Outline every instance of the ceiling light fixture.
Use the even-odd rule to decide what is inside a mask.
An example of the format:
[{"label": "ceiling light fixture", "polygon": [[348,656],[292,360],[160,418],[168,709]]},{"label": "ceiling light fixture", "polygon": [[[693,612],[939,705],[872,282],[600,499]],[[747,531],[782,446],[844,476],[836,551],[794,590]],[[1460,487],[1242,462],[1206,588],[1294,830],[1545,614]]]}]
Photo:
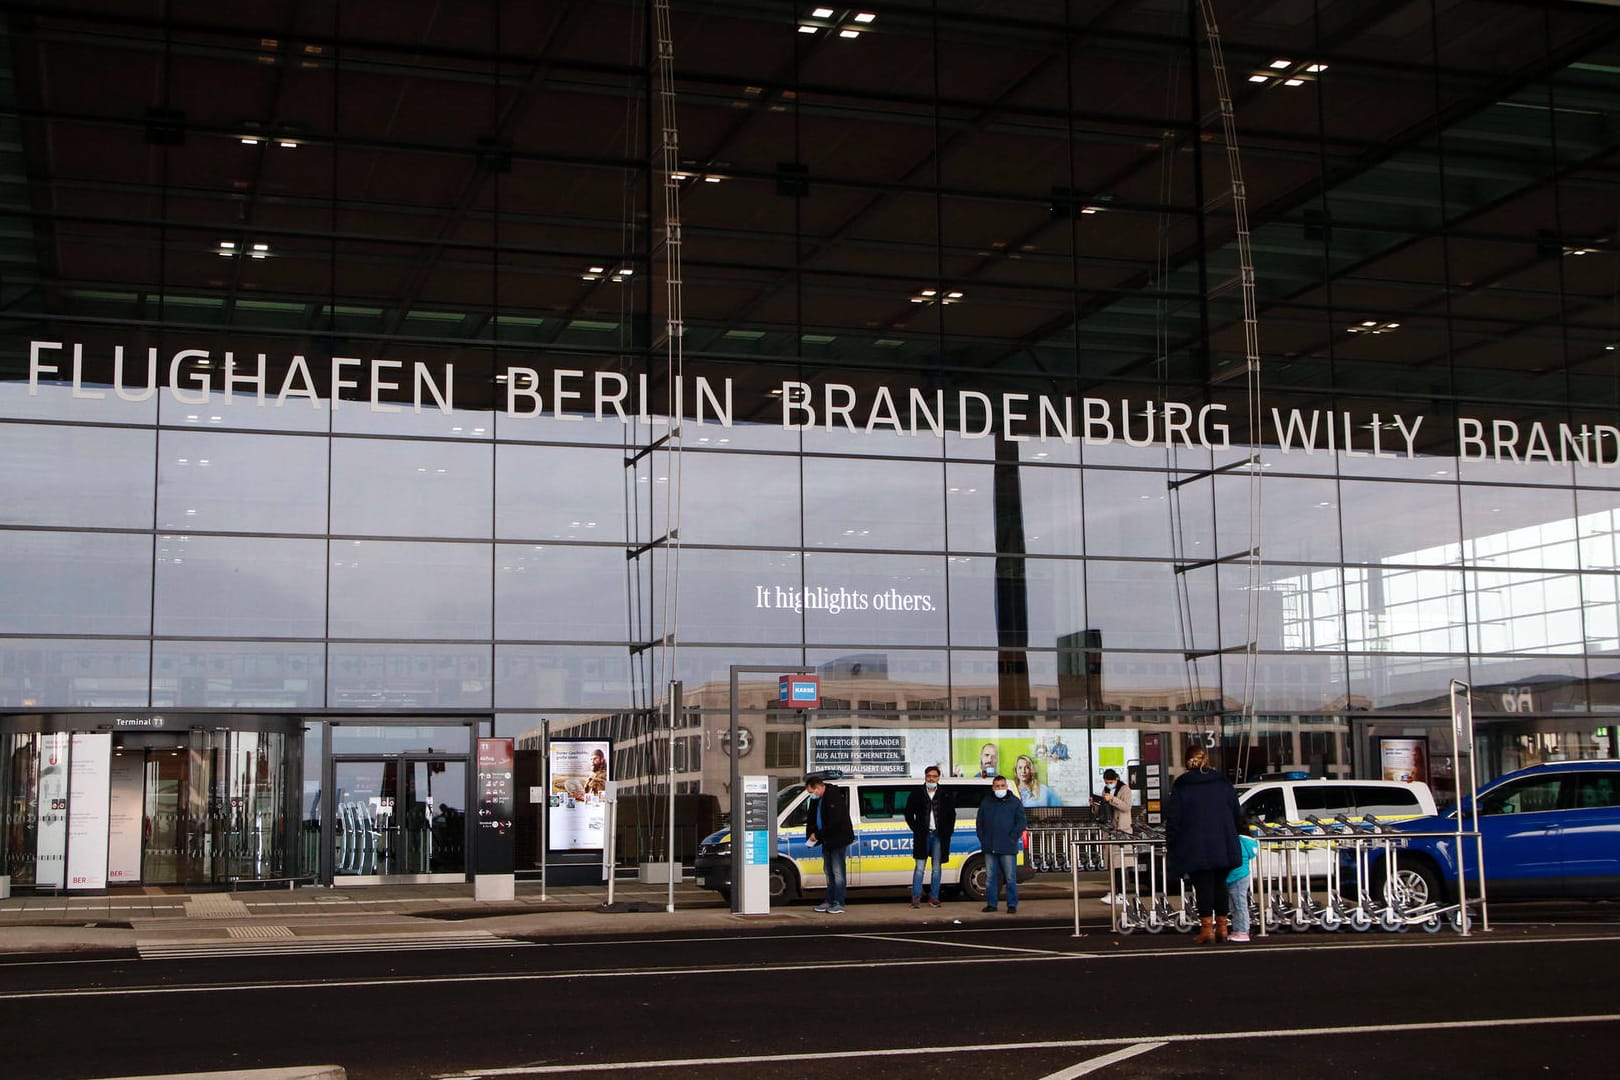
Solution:
[{"label": "ceiling light fixture", "polygon": [[1398,328],[1402,324],[1393,321],[1381,322],[1374,320],[1364,320],[1357,325],[1348,328],[1348,332],[1354,333],[1378,335],[1390,332]]},{"label": "ceiling light fixture", "polygon": [[825,19],[833,16],[835,10],[825,7],[817,7],[812,12],[812,17]]},{"label": "ceiling light fixture", "polygon": [[1270,62],[1269,67],[1275,70],[1284,70],[1291,66],[1292,61],[1285,58],[1278,58]]},{"label": "ceiling light fixture", "polygon": [[864,24],[871,24],[877,17],[875,13],[865,12],[859,12],[853,16],[853,21]]},{"label": "ceiling light fixture", "polygon": [[860,31],[846,27],[839,31],[840,38],[851,39],[860,37]]}]

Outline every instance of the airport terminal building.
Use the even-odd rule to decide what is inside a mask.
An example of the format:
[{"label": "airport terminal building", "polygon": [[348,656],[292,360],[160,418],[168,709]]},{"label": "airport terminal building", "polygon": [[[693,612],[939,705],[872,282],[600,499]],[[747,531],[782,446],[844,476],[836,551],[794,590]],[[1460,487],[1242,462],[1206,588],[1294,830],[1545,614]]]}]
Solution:
[{"label": "airport terminal building", "polygon": [[[1240,778],[1279,772],[1427,779],[1442,795],[1471,762],[1482,780],[1535,761],[1617,756],[1620,641],[1620,10],[1603,3],[1514,0],[891,0],[860,8],[721,0],[429,3],[0,1],[0,722],[0,873],[16,889],[457,879],[474,873],[480,739],[512,739],[517,872],[600,859],[602,779],[622,794],[620,862],[656,859],[672,831],[689,852],[706,795],[727,801],[731,762],[787,780],[815,767],[915,776],[927,765],[1013,774],[1059,806],[1082,807],[1106,766],[1142,767],[1144,812],[1194,741]],[[778,708],[776,672],[819,675],[817,709]],[[1477,735],[1459,755],[1450,721],[1454,701],[1471,706]]]}]

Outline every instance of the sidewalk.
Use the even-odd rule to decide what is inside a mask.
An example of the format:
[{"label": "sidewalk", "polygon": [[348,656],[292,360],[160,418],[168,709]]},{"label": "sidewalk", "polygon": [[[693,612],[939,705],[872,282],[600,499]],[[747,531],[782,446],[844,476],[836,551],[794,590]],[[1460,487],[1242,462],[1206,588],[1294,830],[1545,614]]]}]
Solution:
[{"label": "sidewalk", "polygon": [[[0,902],[0,953],[117,950],[281,939],[332,940],[410,936],[423,938],[617,936],[687,931],[721,932],[756,925],[895,928],[981,921],[1006,922],[1006,912],[982,913],[982,903],[958,897],[937,908],[910,909],[905,888],[854,890],[847,914],[835,917],[813,912],[817,893],[761,916],[735,916],[717,893],[687,883],[675,886],[675,912],[667,912],[668,886],[616,882],[613,906],[606,907],[607,885],[549,887],[543,901],[539,882],[519,881],[512,901],[478,902],[471,882],[451,885],[400,885],[180,894],[156,890],[118,890],[106,895],[13,896]],[[1022,885],[1019,917],[1047,921],[1073,918],[1069,877],[1050,875]],[[1107,921],[1107,909],[1095,899],[1102,894],[1102,874],[1082,876],[1082,917],[1094,927]]]}]

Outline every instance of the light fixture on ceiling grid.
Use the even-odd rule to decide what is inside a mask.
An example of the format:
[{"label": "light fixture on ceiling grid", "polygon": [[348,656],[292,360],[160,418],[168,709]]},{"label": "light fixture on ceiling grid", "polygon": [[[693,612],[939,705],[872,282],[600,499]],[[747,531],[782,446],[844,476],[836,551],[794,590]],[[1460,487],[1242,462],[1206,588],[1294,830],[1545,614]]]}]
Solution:
[{"label": "light fixture on ceiling grid", "polygon": [[825,6],[815,6],[800,22],[797,29],[800,34],[817,35],[826,32],[830,36],[834,34],[841,39],[850,40],[859,38],[863,32],[870,28],[877,18],[875,13],[854,8],[844,9]]},{"label": "light fixture on ceiling grid", "polygon": [[1316,80],[1328,68],[1328,64],[1306,60],[1296,60],[1280,56],[1272,60],[1262,68],[1254,68],[1248,78],[1249,83],[1289,87],[1297,87]]}]

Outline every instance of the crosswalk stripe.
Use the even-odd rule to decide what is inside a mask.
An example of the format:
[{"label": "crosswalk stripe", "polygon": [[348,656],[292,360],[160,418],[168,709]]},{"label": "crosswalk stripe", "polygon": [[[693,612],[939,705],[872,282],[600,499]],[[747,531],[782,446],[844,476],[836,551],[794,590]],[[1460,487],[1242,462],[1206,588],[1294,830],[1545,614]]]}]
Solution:
[{"label": "crosswalk stripe", "polygon": [[239,940],[166,944],[154,942],[139,943],[137,947],[142,960],[256,956],[273,956],[390,951],[419,951],[455,948],[516,948],[533,947],[539,943],[502,938],[484,930],[466,933],[427,935],[368,935],[360,937],[283,939],[253,942]]}]

